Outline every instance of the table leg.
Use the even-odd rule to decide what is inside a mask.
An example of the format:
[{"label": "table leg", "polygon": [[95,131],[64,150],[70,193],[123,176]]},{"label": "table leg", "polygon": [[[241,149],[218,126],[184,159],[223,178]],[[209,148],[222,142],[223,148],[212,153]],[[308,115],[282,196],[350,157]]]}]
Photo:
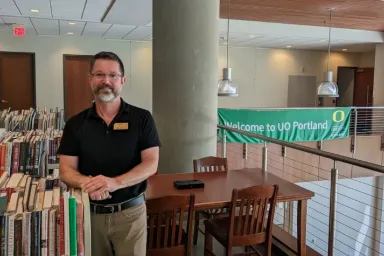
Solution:
[{"label": "table leg", "polygon": [[298,234],[297,245],[298,251],[298,255],[303,256],[307,255],[306,254],[306,230],[307,204],[307,200],[299,200],[298,203],[297,223],[298,227],[297,226]]}]

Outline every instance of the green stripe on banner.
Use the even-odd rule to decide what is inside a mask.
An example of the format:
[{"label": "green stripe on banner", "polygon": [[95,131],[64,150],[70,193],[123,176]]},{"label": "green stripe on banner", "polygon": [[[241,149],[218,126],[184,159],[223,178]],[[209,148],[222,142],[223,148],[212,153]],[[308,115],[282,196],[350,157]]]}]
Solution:
[{"label": "green stripe on banner", "polygon": [[[349,133],[351,113],[351,107],[345,107],[341,108],[295,109],[267,110],[239,109],[230,109],[218,108],[218,118],[219,124],[246,131],[285,141],[292,142],[318,141],[344,138],[349,137]],[[262,141],[230,131],[226,131],[226,136],[227,142],[240,143],[254,143],[259,144],[264,142]],[[220,131],[220,141],[222,138],[222,131]]]}]

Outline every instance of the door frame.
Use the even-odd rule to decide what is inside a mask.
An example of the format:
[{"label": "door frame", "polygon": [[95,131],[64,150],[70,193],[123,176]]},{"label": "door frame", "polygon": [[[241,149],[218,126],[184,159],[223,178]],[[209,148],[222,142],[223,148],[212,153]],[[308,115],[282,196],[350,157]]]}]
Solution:
[{"label": "door frame", "polygon": [[[352,100],[353,104],[351,105],[354,105],[355,89],[356,73],[356,72],[358,68],[359,67],[353,66],[338,66],[337,69],[337,85],[341,84],[340,83],[340,79],[339,81],[340,78],[339,73],[340,69],[344,68],[353,69],[354,71],[354,76],[353,93],[353,98]],[[337,99],[336,97],[336,107],[337,105],[338,97]]]},{"label": "door frame", "polygon": [[66,93],[65,88],[66,90],[65,84],[66,86],[65,73],[66,71],[65,66],[65,62],[68,56],[69,57],[84,57],[93,58],[94,56],[95,55],[79,54],[63,54],[63,97],[64,103],[63,101],[64,113],[64,117],[65,121],[67,121],[65,117],[66,117]]},{"label": "door frame", "polygon": [[36,109],[36,94],[37,96],[36,87],[36,62],[35,53],[33,52],[22,52],[4,51],[0,51],[0,54],[11,55],[31,55],[32,57],[32,75],[33,93],[33,109],[37,110]]}]

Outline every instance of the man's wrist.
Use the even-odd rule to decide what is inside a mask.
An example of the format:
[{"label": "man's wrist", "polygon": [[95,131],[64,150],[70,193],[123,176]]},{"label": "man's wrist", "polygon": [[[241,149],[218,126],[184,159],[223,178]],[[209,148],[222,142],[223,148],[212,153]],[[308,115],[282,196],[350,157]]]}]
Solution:
[{"label": "man's wrist", "polygon": [[125,187],[124,184],[123,180],[121,176],[119,176],[112,178],[114,181],[116,186],[116,190],[120,189]]}]

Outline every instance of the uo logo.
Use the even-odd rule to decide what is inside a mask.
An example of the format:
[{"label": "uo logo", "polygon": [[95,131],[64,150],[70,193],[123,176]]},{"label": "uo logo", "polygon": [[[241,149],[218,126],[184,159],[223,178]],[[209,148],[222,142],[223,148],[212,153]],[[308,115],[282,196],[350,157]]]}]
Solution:
[{"label": "uo logo", "polygon": [[334,112],[332,116],[332,120],[337,123],[343,122],[345,119],[345,112],[342,110],[338,110]]}]

